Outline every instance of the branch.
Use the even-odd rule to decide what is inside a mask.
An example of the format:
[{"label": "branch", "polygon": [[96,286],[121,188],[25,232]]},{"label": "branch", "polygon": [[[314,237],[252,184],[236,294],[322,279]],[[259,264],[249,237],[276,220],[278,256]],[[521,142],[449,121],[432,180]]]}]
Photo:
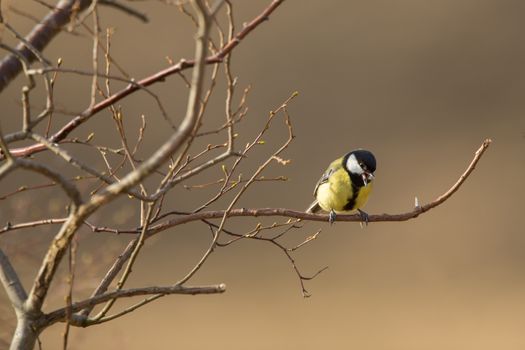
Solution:
[{"label": "branch", "polygon": [[[221,218],[227,213],[228,217],[248,216],[252,217],[267,216],[277,216],[293,218],[312,221],[328,221],[328,215],[324,214],[314,214],[283,208],[256,208],[250,209],[243,208],[239,209],[234,209],[228,212],[224,210],[210,211],[202,212],[181,216],[158,225],[152,226],[148,233],[151,235],[169,228],[190,222],[205,219]],[[422,214],[442,204],[456,192],[466,180],[472,172],[486,150],[490,145],[492,141],[487,138],[476,152],[473,159],[467,168],[454,185],[447,191],[433,201],[422,206],[417,205],[413,210],[405,213],[397,214],[385,214],[369,215],[369,222],[381,222],[404,221],[416,218]],[[351,215],[337,215],[337,221],[354,222],[362,222],[360,214],[353,214]],[[134,233],[139,232],[135,229]]]},{"label": "branch", "polygon": [[7,256],[0,248],[0,280],[3,285],[7,295],[17,314],[22,312],[23,304],[27,297],[27,294],[20,281],[16,272],[10,262]]},{"label": "branch", "polygon": [[51,283],[62,258],[74,234],[83,223],[77,211],[72,211],[53,240],[48,249],[33,284],[32,288],[26,301],[25,306],[29,312],[40,312]]},{"label": "branch", "polygon": [[14,224],[10,222],[7,222],[5,226],[1,228],[0,229],[0,234],[2,234],[6,232],[11,231],[22,229],[31,228],[40,226],[44,225],[61,224],[63,223],[68,219],[64,218],[51,218],[49,219],[45,219],[28,222],[26,222],[18,224]]},{"label": "branch", "polygon": [[[141,288],[136,288],[116,291],[92,297],[72,304],[68,307],[72,312],[76,312],[85,308],[90,308],[110,300],[137,296],[146,295],[158,295],[181,294],[186,295],[209,294],[216,294],[225,292],[226,288],[225,284],[221,284],[205,286],[185,286],[179,285],[163,287],[154,286]],[[46,326],[48,326],[64,319],[66,315],[66,308],[61,308],[44,316],[42,323]]]},{"label": "branch", "polygon": [[[134,84],[130,84],[125,88],[121,90],[101,101],[91,108],[89,108],[77,116],[50,137],[50,142],[56,143],[61,141],[69,135],[69,133],[88,120],[94,115],[131,94],[143,88],[156,83],[165,81],[167,77],[193,67],[196,65],[197,60],[186,60],[182,59],[179,63],[143,79]],[[204,59],[206,64],[214,64],[221,63],[225,56],[229,54],[234,48],[238,46],[243,39],[258,26],[269,18],[273,11],[285,1],[283,0],[274,0],[262,13],[250,22],[231,40],[225,45],[215,54]],[[20,157],[26,157],[37,152],[41,152],[47,148],[40,143],[29,146],[11,150],[13,156]],[[5,141],[10,142],[21,136],[15,133],[12,137],[7,136]],[[0,154],[0,160],[4,158]],[[2,73],[0,68],[0,78]]]}]

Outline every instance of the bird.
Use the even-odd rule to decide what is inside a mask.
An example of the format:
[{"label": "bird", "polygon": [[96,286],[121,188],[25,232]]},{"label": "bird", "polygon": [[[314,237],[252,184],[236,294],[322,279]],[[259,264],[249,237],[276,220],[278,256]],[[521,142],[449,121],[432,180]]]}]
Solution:
[{"label": "bird", "polygon": [[322,175],[315,187],[314,194],[315,199],[311,205],[307,208],[306,212],[311,213],[316,213],[323,210],[329,213],[329,221],[331,225],[335,221],[337,213],[351,212],[357,209],[364,224],[368,224],[368,214],[360,209],[366,204],[373,186],[374,174],[376,170],[376,160],[374,155],[370,151],[362,149],[356,149],[333,161]]}]

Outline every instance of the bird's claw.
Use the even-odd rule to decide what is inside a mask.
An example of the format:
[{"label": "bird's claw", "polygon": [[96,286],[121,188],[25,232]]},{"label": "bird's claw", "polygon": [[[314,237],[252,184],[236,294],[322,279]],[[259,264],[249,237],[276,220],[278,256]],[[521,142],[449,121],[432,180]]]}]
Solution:
[{"label": "bird's claw", "polygon": [[362,221],[361,220],[361,224],[365,223],[365,226],[367,226],[369,222],[369,215],[365,212],[359,209],[358,210],[359,214]]},{"label": "bird's claw", "polygon": [[333,224],[336,218],[336,214],[334,210],[332,209],[329,213],[329,223],[332,224]]}]

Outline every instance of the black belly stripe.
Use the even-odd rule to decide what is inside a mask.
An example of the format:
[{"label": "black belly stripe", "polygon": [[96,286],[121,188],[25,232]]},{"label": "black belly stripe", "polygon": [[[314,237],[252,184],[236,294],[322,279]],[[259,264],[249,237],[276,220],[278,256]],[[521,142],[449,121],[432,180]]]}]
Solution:
[{"label": "black belly stripe", "polygon": [[346,166],[347,161],[351,153],[348,153],[343,159],[343,167],[349,176],[351,181],[352,193],[352,197],[349,198],[347,203],[342,210],[349,211],[354,209],[359,192],[360,189],[365,186],[364,180],[360,175],[354,174],[349,171]]},{"label": "black belly stripe", "polygon": [[359,188],[352,183],[351,185],[352,189],[352,198],[351,196],[348,200],[348,203],[345,205],[343,209],[346,211],[350,211],[354,209],[359,192]]}]

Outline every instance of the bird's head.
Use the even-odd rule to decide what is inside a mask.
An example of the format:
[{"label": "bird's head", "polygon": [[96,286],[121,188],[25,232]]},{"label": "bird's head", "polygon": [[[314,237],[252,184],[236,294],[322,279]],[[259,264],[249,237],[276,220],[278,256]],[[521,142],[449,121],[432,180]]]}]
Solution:
[{"label": "bird's head", "polygon": [[374,156],[371,152],[366,150],[359,149],[351,152],[346,155],[344,165],[352,177],[357,178],[361,180],[363,185],[365,186],[374,179],[374,173],[376,169],[376,160]]}]

